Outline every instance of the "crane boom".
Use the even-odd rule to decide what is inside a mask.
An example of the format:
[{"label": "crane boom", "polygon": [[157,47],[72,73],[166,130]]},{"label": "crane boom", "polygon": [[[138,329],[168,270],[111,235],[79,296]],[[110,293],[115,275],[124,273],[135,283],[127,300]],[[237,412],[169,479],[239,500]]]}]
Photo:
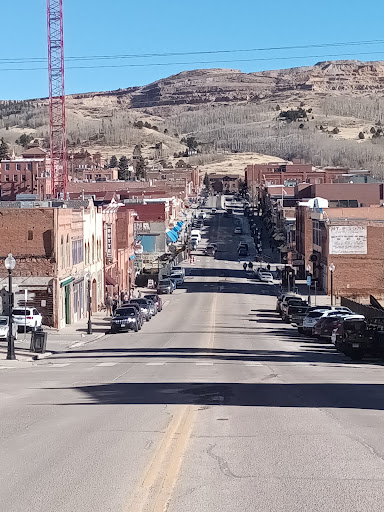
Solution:
[{"label": "crane boom", "polygon": [[52,189],[51,194],[52,198],[61,197],[66,200],[67,184],[67,163],[66,140],[65,115],[64,61],[63,24],[63,9],[62,0],[47,0],[48,53],[49,91],[50,131],[51,180],[51,185]]}]

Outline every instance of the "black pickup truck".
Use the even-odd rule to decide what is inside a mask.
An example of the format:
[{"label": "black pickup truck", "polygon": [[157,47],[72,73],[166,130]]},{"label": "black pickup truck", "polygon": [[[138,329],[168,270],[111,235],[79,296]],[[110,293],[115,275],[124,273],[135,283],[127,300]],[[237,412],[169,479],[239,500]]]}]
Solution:
[{"label": "black pickup truck", "polygon": [[295,306],[293,305],[288,307],[287,314],[288,319],[287,322],[289,322],[293,324],[298,327],[298,328],[302,326],[304,317],[305,317],[310,308],[309,307],[307,303],[303,303],[303,304]]}]

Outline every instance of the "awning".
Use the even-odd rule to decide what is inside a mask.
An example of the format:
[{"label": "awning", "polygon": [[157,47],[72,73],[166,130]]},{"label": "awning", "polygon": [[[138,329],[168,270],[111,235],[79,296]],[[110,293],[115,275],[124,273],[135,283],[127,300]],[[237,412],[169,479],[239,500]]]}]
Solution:
[{"label": "awning", "polygon": [[170,230],[166,232],[167,236],[172,242],[176,242],[178,238],[177,233],[176,233],[172,230]]},{"label": "awning", "polygon": [[117,284],[117,283],[112,277],[107,274],[105,276],[106,280],[106,284],[110,286],[116,286]]},{"label": "awning", "polygon": [[184,222],[182,221],[180,221],[176,224],[181,228],[183,226]]},{"label": "awning", "polygon": [[135,259],[135,254],[134,254],[130,256],[129,260],[131,260]]},{"label": "awning", "polygon": [[173,231],[176,231],[177,233],[180,232],[181,228],[179,225],[175,225],[177,226],[174,226]]},{"label": "awning", "polygon": [[67,278],[60,282],[60,287],[64,287],[68,285],[74,281],[74,277],[71,277]]}]

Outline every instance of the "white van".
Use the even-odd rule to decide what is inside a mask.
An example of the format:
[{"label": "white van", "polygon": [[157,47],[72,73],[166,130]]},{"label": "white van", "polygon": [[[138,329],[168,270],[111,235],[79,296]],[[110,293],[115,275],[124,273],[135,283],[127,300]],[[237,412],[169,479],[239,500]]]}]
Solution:
[{"label": "white van", "polygon": [[193,238],[197,237],[200,242],[201,238],[200,230],[199,230],[196,229],[191,231],[191,238]]}]

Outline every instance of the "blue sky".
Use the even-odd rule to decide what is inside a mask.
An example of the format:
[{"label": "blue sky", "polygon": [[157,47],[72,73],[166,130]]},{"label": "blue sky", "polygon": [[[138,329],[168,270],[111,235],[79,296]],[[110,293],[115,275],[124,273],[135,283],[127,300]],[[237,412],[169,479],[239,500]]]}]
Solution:
[{"label": "blue sky", "polygon": [[[65,57],[180,52],[245,49],[319,44],[339,42],[384,40],[382,24],[384,16],[384,1],[372,0],[366,4],[360,0],[325,0],[321,2],[276,0],[267,2],[252,0],[196,0],[192,2],[148,0],[139,2],[123,0],[64,0]],[[241,53],[121,59],[104,61],[66,62],[66,93],[108,90],[146,84],[187,69],[218,67],[240,69],[245,72],[310,65],[322,60],[352,59],[367,60],[384,60],[384,42],[367,45],[265,51]],[[0,59],[25,58],[46,58],[46,0],[5,0],[2,6],[2,18],[8,22],[2,24],[0,35]],[[22,99],[48,96],[47,69],[16,71],[6,71],[12,68],[25,68],[46,67],[46,62],[37,63],[10,64],[0,60],[0,99]],[[95,68],[91,69],[70,69],[74,66],[122,65],[140,64],[136,67]],[[241,59],[270,59],[245,62]]]}]

